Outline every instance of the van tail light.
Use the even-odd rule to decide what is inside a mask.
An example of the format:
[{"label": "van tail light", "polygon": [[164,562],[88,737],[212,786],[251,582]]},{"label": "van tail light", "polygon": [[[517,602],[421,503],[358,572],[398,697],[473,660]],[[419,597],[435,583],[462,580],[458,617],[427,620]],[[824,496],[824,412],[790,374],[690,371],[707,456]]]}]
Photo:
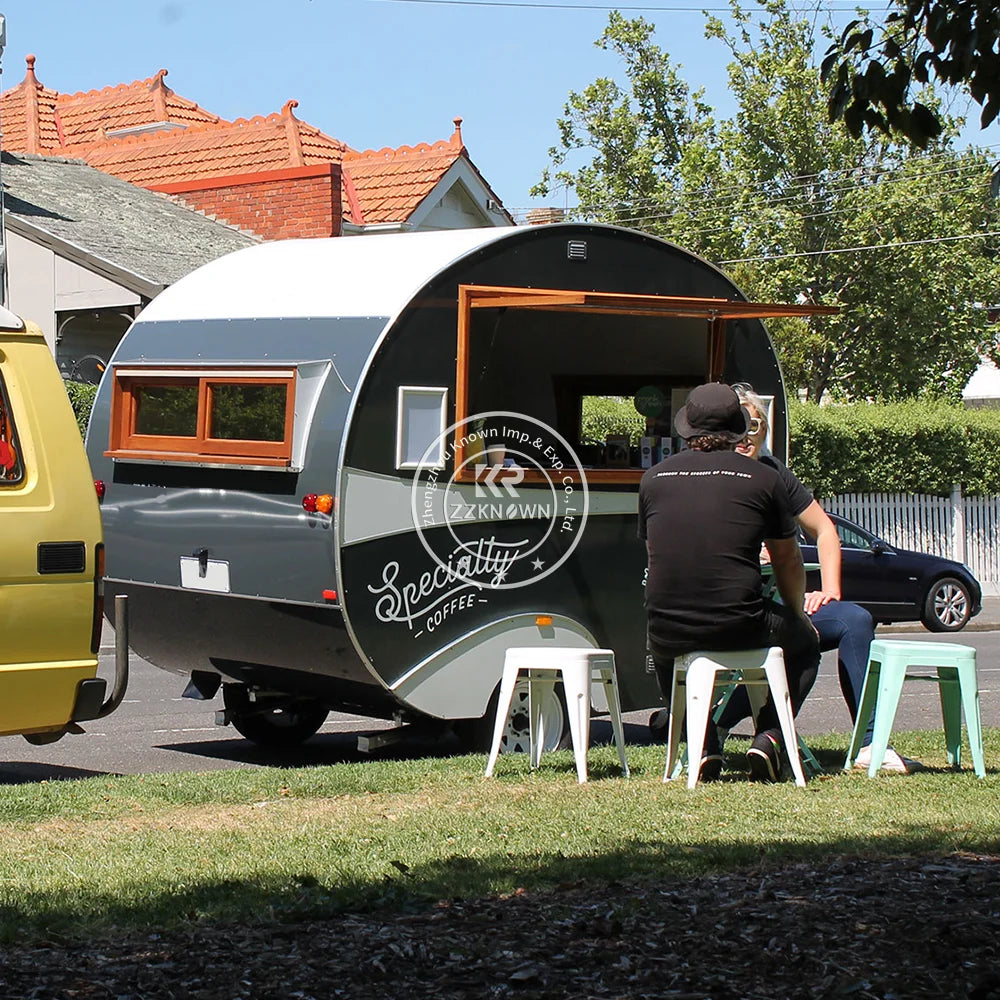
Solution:
[{"label": "van tail light", "polygon": [[106,490],[106,486],[104,480],[95,480],[94,483],[95,490],[98,500],[103,500]]},{"label": "van tail light", "polygon": [[93,614],[91,645],[91,652],[95,655],[99,654],[102,633],[104,605],[104,589],[105,551],[103,543],[98,543],[95,548],[95,568]]}]

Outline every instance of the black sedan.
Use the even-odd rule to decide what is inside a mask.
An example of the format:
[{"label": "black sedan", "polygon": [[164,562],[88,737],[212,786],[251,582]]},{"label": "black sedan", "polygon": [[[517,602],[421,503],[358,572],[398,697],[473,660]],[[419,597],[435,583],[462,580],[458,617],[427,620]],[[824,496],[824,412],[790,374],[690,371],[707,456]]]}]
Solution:
[{"label": "black sedan", "polygon": [[[935,632],[958,632],[981,610],[982,594],[980,585],[966,565],[942,557],[901,549],[879,538],[864,528],[837,515],[829,514],[836,525],[842,548],[842,598],[867,608],[877,624],[920,620],[928,630]],[[800,537],[804,562],[818,562],[816,546],[808,539]],[[809,589],[819,589],[819,572],[809,574]]]}]

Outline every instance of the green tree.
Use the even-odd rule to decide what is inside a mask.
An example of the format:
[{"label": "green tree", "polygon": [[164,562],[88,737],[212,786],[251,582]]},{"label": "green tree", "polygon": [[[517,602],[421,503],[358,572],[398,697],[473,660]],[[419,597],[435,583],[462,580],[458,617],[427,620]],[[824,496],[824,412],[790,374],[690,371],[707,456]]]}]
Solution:
[{"label": "green tree", "polygon": [[[581,217],[622,222],[665,236],[721,264],[752,299],[788,301],[814,300],[843,307],[840,316],[770,323],[789,387],[817,401],[828,392],[843,398],[900,398],[927,390],[955,397],[990,343],[985,312],[972,304],[994,295],[1000,276],[986,234],[996,228],[996,209],[989,195],[989,168],[981,153],[954,151],[949,133],[926,155],[887,136],[856,137],[826,115],[826,93],[813,58],[816,37],[810,22],[792,15],[782,0],[767,0],[765,19],[757,25],[734,3],[731,29],[710,17],[705,31],[729,50],[729,88],[738,108],[732,118],[717,120],[705,103],[671,104],[673,117],[689,112],[689,124],[673,121],[670,132],[688,137],[674,159],[649,168],[632,203],[606,193],[628,191],[628,165],[607,156],[613,131],[593,127],[602,120],[600,107],[583,107],[583,95],[570,95],[576,116],[561,120],[561,156],[593,149],[593,161],[558,178],[576,189]],[[672,93],[678,90],[678,77],[667,56],[651,41],[653,28],[644,21],[627,22],[616,15],[602,37],[603,46],[618,52],[634,94],[641,67],[660,66]],[[667,105],[649,97],[631,104],[630,144],[638,148],[652,129],[647,108]],[[609,37],[625,33],[631,45],[611,46]],[[646,95],[654,90],[654,80],[643,77]],[[618,132],[627,110],[618,104]]]},{"label": "green tree", "polygon": [[994,0],[893,0],[890,12],[881,24],[872,22],[867,13],[850,23],[829,49],[822,66],[823,78],[833,83],[828,105],[832,120],[842,119],[853,135],[860,135],[864,129],[901,133],[922,147],[947,129],[939,111],[922,103],[915,91],[931,80],[963,87],[982,108],[980,126],[985,129],[1000,113],[1000,56],[997,52],[997,40],[1000,35],[1000,9]]},{"label": "green tree", "polygon": [[[561,141],[549,150],[551,164],[531,193],[542,198],[557,188],[572,188],[588,215],[603,222],[627,224],[651,204],[664,207],[674,203],[678,163],[708,123],[710,109],[702,103],[700,92],[693,94],[661,49],[651,41],[655,27],[641,18],[628,20],[614,10],[604,32],[594,45],[615,55],[624,63],[628,87],[622,87],[611,78],[601,77],[580,93],[570,92],[562,117],[556,121]],[[586,150],[592,151],[590,162],[571,169],[566,163],[576,162]]]}]

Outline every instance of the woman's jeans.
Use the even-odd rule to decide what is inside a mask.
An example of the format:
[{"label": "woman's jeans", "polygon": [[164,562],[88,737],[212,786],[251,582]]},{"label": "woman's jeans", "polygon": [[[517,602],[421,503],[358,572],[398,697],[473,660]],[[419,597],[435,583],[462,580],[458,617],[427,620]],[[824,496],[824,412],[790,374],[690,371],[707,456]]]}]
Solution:
[{"label": "woman's jeans", "polygon": [[[817,677],[820,654],[816,633],[800,616],[790,612],[786,607],[766,600],[764,612],[758,621],[727,632],[708,634],[696,644],[674,645],[650,635],[649,646],[661,691],[669,705],[672,683],[674,658],[699,649],[723,651],[773,646],[782,646],[792,709],[796,714]],[[757,731],[780,732],[776,710],[769,694],[757,720]],[[733,724],[750,714],[745,689],[740,687],[737,693],[743,693],[745,709],[734,719]],[[736,700],[735,694],[729,705]]]},{"label": "woman's jeans", "polygon": [[[869,647],[874,635],[874,624],[870,613],[859,605],[842,601],[831,601],[812,614],[810,619],[819,634],[821,651],[838,650],[838,673],[842,693],[853,722],[856,716],[868,663]],[[740,687],[731,697],[718,723],[720,728],[729,730],[751,714],[749,701],[745,688]],[[866,746],[872,741],[873,717],[867,721],[867,728],[862,744]]]}]

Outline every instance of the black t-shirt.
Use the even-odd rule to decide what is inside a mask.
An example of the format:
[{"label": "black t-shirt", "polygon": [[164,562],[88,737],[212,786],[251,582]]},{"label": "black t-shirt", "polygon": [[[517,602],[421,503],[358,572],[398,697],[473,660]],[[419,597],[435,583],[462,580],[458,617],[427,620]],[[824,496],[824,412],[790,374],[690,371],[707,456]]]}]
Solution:
[{"label": "black t-shirt", "polygon": [[764,538],[792,538],[797,531],[785,487],[778,472],[768,465],[731,451],[704,452],[685,450],[648,470],[642,477],[639,493],[639,537],[648,541],[649,567],[645,591],[651,639],[674,646],[710,646],[712,636],[722,636],[759,621],[763,611],[760,552]]},{"label": "black t-shirt", "polygon": [[813,495],[796,477],[783,462],[773,456],[763,456],[758,460],[777,471],[785,486],[788,495],[790,507],[792,513],[796,518],[809,507],[814,499]]}]

